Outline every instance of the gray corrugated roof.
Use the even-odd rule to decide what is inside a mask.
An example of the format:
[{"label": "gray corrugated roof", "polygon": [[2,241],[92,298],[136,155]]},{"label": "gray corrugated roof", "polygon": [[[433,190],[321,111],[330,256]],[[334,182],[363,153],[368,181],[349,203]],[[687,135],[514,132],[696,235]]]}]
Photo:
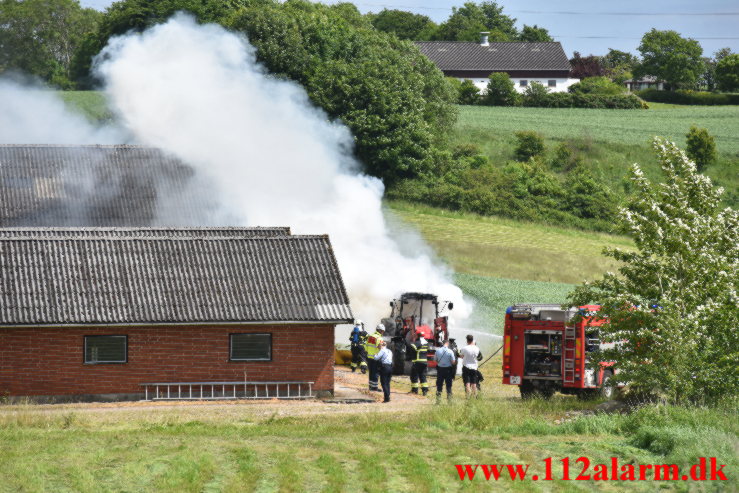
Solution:
[{"label": "gray corrugated roof", "polygon": [[352,318],[349,301],[327,236],[215,236],[191,238],[174,235],[168,238],[121,236],[101,238],[93,236],[49,237],[40,232],[39,237],[0,238],[0,325],[158,324],[302,321],[349,322]]},{"label": "gray corrugated roof", "polygon": [[28,238],[38,239],[43,238],[109,238],[124,237],[147,238],[174,238],[178,237],[193,238],[234,237],[253,237],[290,236],[290,227],[196,227],[176,228],[154,227],[88,227],[84,228],[56,227],[40,228],[22,227],[20,228],[0,228],[0,238],[13,238],[17,239]]},{"label": "gray corrugated roof", "polygon": [[0,145],[0,226],[146,226],[158,224],[194,225],[205,224],[210,211],[215,205],[207,194],[196,194],[199,182],[193,169],[175,158],[156,149],[132,146]]},{"label": "gray corrugated roof", "polygon": [[571,69],[569,61],[560,43],[556,42],[491,42],[487,47],[475,42],[424,41],[415,43],[421,52],[433,61],[442,71],[459,70],[486,71],[538,71],[542,70],[567,71]]}]

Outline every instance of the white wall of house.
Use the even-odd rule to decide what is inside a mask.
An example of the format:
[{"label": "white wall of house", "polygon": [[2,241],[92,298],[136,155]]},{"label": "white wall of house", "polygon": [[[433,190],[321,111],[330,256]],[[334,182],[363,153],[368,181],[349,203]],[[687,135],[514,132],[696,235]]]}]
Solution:
[{"label": "white wall of house", "polygon": [[[566,92],[570,86],[580,81],[580,79],[570,78],[540,79],[511,78],[514,84],[515,88],[519,93],[523,93],[528,85],[529,85],[533,82],[537,82],[548,88],[550,92]],[[488,79],[471,79],[476,86],[483,92],[486,90]]]}]

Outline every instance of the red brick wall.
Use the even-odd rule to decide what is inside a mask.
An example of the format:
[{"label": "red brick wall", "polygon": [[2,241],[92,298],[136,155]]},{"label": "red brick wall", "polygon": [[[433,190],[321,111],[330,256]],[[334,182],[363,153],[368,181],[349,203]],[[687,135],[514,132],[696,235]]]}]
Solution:
[{"label": "red brick wall", "polygon": [[[206,327],[202,326],[53,328],[0,328],[0,395],[20,396],[141,393],[140,383],[155,382],[239,381],[244,379],[244,370],[249,381],[314,381],[314,389],[333,391],[334,329],[333,325],[243,325]],[[128,335],[128,362],[121,364],[83,364],[85,335]],[[272,362],[229,362],[229,333],[272,332]]]}]

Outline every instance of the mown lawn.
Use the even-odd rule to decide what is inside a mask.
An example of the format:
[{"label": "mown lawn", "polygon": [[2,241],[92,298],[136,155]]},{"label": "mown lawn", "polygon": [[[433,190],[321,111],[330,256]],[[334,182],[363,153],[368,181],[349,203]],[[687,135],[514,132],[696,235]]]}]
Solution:
[{"label": "mown lawn", "polygon": [[[737,486],[737,421],[729,406],[713,410],[649,406],[629,415],[582,415],[597,404],[558,395],[550,401],[523,401],[492,380],[498,376],[497,361],[485,382],[487,395],[478,401],[432,404],[398,415],[380,414],[357,407],[357,413],[337,415],[278,416],[256,412],[254,406],[133,408],[120,411],[22,406],[0,406],[0,491],[132,491],[240,491],[415,492],[476,491],[654,491],[659,485],[651,481],[630,483],[579,481],[512,481],[508,478],[492,485],[481,478],[460,482],[454,464],[483,463],[531,464],[529,474],[543,474],[542,460],[552,456],[556,467],[560,458],[586,456],[594,463],[608,463],[615,455],[621,463],[689,465],[703,456],[718,456],[732,482],[705,486],[708,491],[733,491]],[[695,483],[663,482],[660,486],[668,491],[705,490]]]},{"label": "mown lawn", "polygon": [[601,255],[604,246],[633,248],[631,241],[625,237],[556,227],[456,212],[400,202],[388,202],[389,213],[415,226],[440,257],[459,273],[491,277],[573,284],[597,278],[605,271],[617,269],[617,263]]}]

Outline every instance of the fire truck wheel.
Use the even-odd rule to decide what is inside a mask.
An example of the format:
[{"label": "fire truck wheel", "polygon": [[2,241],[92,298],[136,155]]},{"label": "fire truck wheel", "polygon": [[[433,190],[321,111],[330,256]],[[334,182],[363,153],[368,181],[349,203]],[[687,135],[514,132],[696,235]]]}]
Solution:
[{"label": "fire truck wheel", "polygon": [[549,387],[541,388],[534,387],[530,382],[524,381],[519,387],[521,398],[525,400],[533,398],[539,398],[547,400],[551,398],[554,393],[554,389]]},{"label": "fire truck wheel", "polygon": [[614,386],[611,379],[612,375],[610,371],[605,371],[603,377],[602,384],[598,392],[599,397],[609,400],[613,398],[614,394]]}]

